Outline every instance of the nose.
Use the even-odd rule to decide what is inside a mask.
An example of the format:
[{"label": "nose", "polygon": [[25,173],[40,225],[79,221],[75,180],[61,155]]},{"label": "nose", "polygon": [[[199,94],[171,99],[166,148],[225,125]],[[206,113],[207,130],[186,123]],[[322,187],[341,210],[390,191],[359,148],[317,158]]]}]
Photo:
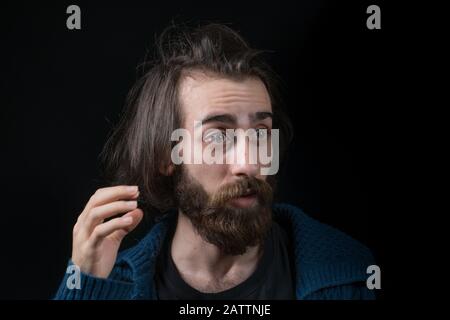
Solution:
[{"label": "nose", "polygon": [[249,176],[256,177],[259,173],[259,165],[257,159],[257,149],[251,150],[252,144],[248,142],[248,139],[244,138],[242,139],[237,139],[236,144],[234,150],[234,160],[230,166],[231,174],[238,177],[245,176]]},{"label": "nose", "polygon": [[232,175],[237,176],[250,176],[255,177],[258,173],[258,167],[259,166],[246,163],[247,164],[236,164],[232,165],[231,171]]}]

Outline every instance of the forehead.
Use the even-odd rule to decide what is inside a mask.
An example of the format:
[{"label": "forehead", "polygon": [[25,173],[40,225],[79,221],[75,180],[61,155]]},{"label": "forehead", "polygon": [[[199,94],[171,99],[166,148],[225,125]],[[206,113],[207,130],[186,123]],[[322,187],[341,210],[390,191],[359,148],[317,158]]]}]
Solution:
[{"label": "forehead", "polygon": [[269,94],[263,82],[257,78],[245,78],[241,80],[237,80],[208,75],[199,72],[183,77],[180,83],[180,100],[183,114],[186,120],[191,121],[200,119],[212,112],[234,114],[238,117],[258,112],[271,112],[272,110]]}]

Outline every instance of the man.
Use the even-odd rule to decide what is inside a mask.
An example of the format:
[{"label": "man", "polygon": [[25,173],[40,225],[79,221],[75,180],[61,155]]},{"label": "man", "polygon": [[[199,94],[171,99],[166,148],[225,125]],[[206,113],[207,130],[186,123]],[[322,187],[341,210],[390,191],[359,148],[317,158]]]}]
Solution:
[{"label": "man", "polygon": [[[66,273],[55,299],[371,299],[375,296],[365,285],[367,267],[374,263],[371,254],[365,247],[344,234],[309,217],[298,208],[290,205],[272,203],[277,174],[263,174],[264,169],[276,162],[284,154],[291,137],[291,126],[281,107],[273,75],[256,50],[250,48],[237,33],[222,25],[211,24],[193,29],[169,28],[161,35],[158,45],[157,58],[131,91],[125,115],[105,147],[104,154],[113,187],[99,189],[89,200],[73,228],[73,251],[69,265],[79,271],[79,280]],[[145,213],[155,219],[155,223],[137,245],[118,253],[122,239],[138,225]],[[251,161],[251,146],[264,150],[264,142],[271,150],[271,162]],[[193,161],[195,150],[207,148],[210,156],[230,157],[231,161],[206,161],[208,153],[198,161]],[[255,132],[256,140],[241,135],[243,131]],[[175,139],[180,128],[185,134],[182,139]],[[237,134],[228,135],[230,130]]]}]

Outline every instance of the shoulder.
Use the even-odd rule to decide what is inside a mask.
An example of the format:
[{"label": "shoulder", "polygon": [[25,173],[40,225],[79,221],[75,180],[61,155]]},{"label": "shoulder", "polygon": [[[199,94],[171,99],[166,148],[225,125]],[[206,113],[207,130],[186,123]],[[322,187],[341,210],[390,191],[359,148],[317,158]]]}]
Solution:
[{"label": "shoulder", "polygon": [[289,233],[292,244],[292,251],[296,275],[296,289],[298,298],[305,298],[327,288],[334,288],[335,292],[342,292],[335,287],[360,288],[362,283],[368,278],[367,267],[374,264],[374,258],[369,249],[358,241],[333,227],[320,222],[310,217],[299,208],[292,205],[281,203],[273,206],[274,219]]}]

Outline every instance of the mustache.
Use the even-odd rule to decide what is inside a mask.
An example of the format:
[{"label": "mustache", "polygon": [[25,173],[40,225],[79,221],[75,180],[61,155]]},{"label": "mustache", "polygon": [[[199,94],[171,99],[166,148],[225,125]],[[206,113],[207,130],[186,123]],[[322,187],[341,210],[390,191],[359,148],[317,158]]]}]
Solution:
[{"label": "mustache", "polygon": [[223,186],[217,191],[213,194],[207,206],[211,209],[225,206],[228,201],[234,198],[251,195],[256,195],[261,205],[271,203],[272,199],[273,190],[271,185],[267,182],[263,180],[258,179],[254,177],[245,177],[241,178],[235,182],[229,183]]}]

